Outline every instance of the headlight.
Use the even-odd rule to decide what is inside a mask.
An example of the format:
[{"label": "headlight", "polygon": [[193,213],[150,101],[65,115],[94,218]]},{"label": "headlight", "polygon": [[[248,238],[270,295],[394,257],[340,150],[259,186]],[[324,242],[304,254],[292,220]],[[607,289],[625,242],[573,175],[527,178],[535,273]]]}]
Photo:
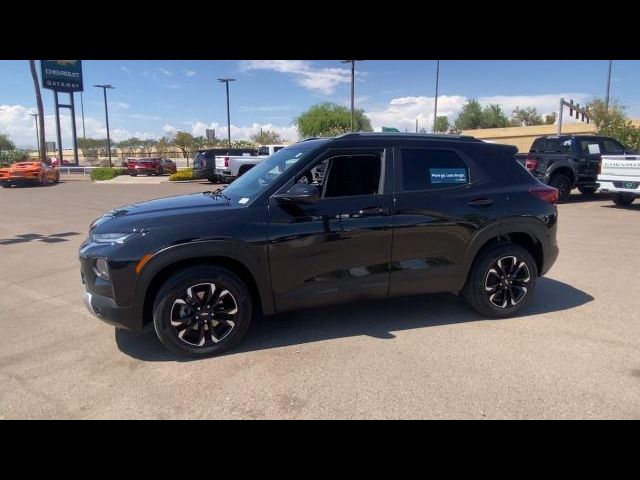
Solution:
[{"label": "headlight", "polygon": [[104,280],[110,280],[109,270],[107,262],[105,258],[97,258],[94,265],[93,269],[95,274],[100,278]]},{"label": "headlight", "polygon": [[117,243],[122,244],[129,236],[133,235],[133,231],[128,233],[114,233],[92,234],[90,235],[90,239],[92,243]]}]

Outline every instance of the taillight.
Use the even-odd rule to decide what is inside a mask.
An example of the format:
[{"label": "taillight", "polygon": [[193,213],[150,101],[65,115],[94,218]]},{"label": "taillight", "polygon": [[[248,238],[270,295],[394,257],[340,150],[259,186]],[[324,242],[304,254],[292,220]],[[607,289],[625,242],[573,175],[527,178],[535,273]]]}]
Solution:
[{"label": "taillight", "polygon": [[224,167],[227,168],[229,167],[229,157],[224,157]]},{"label": "taillight", "polygon": [[526,159],[525,164],[525,168],[531,172],[533,172],[536,168],[538,164],[538,160],[534,158],[530,157]]},{"label": "taillight", "polygon": [[556,204],[559,198],[559,194],[557,189],[552,187],[546,186],[542,186],[540,187],[534,187],[529,189],[529,193],[551,204]]}]

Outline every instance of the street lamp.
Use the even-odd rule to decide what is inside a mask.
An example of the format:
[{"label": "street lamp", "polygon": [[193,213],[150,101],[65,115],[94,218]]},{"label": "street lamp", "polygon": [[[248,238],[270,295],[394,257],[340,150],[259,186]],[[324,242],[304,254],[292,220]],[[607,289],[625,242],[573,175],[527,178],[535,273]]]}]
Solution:
[{"label": "street lamp", "polygon": [[608,113],[609,99],[610,88],[611,76],[612,64],[612,60],[609,60],[608,77],[606,92],[605,101],[605,113]]},{"label": "street lamp", "polygon": [[231,139],[230,126],[231,128],[230,119],[230,115],[229,92],[229,82],[235,81],[235,79],[231,78],[218,78],[218,82],[225,83],[226,89],[227,114],[228,126],[228,145],[230,149],[231,147]]},{"label": "street lamp", "polygon": [[109,165],[111,168],[112,164],[110,139],[109,126],[108,110],[107,101],[106,89],[114,89],[114,87],[110,85],[94,85],[94,87],[103,89],[105,108],[106,123],[107,135],[107,141],[108,151]]},{"label": "street lamp", "polygon": [[437,109],[438,96],[439,76],[439,60],[437,60],[436,71],[436,82],[435,91],[434,112],[434,118],[433,129],[433,133],[436,133],[436,129]]},{"label": "street lamp", "polygon": [[351,131],[354,132],[355,120],[354,100],[355,80],[355,62],[361,61],[363,60],[341,60],[341,63],[348,64],[346,63],[351,63]]},{"label": "street lamp", "polygon": [[36,133],[37,143],[37,148],[39,149],[40,142],[39,139],[38,118],[39,114],[37,113],[31,113],[29,115],[34,117]]}]

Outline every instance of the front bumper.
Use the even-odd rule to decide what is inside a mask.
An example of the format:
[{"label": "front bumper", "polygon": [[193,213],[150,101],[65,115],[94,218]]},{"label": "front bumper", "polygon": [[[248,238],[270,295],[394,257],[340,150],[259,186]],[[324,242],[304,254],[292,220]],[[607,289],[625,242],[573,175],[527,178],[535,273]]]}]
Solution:
[{"label": "front bumper", "polygon": [[113,299],[108,297],[96,294],[85,290],[84,297],[84,303],[88,310],[97,318],[107,323],[117,327],[132,330],[143,330],[143,325],[142,312],[138,309],[134,307],[118,307]]}]

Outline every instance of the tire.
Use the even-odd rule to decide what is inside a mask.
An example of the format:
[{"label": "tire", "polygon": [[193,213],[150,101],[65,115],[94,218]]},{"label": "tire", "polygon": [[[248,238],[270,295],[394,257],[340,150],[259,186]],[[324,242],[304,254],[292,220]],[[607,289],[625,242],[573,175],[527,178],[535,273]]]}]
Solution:
[{"label": "tire", "polygon": [[[206,357],[219,354],[237,345],[245,335],[251,322],[252,314],[252,302],[250,294],[244,283],[232,272],[222,267],[204,266],[196,266],[184,269],[171,276],[157,293],[153,310],[153,321],[156,334],[165,347],[175,354],[198,358]],[[226,317],[214,326],[213,321],[217,315],[224,315],[220,308],[227,309]],[[204,301],[218,291],[221,295],[208,304]],[[199,314],[197,308],[201,308],[206,311]],[[212,310],[213,304],[218,310]]]},{"label": "tire", "polygon": [[236,178],[239,178],[252,168],[254,166],[250,166],[246,167],[241,167],[239,170],[238,174]]},{"label": "tire", "polygon": [[55,184],[59,183],[60,179],[60,174],[58,173],[56,173],[56,175],[55,179],[53,183]]},{"label": "tire", "polygon": [[217,178],[207,178],[208,181],[213,184],[218,184],[219,182]]},{"label": "tire", "polygon": [[581,194],[586,195],[594,195],[597,189],[596,187],[578,187],[578,191],[579,190]]},{"label": "tire", "polygon": [[633,194],[617,193],[618,194],[614,194],[612,198],[614,203],[619,206],[628,206],[634,201],[635,197]]},{"label": "tire", "polygon": [[[538,272],[536,262],[530,253],[524,248],[512,243],[500,243],[481,253],[475,260],[464,288],[463,293],[465,299],[471,308],[482,315],[494,318],[501,318],[513,316],[531,300],[537,282]],[[502,279],[501,272],[509,272]],[[522,265],[522,261],[526,266],[526,270]],[[510,258],[517,258],[515,262]],[[503,271],[498,267],[502,265]],[[524,292],[519,287],[524,287]],[[486,290],[493,287],[492,291]],[[515,264],[515,274],[513,269]],[[506,284],[507,288],[503,289]]]},{"label": "tire", "polygon": [[560,173],[555,173],[551,178],[548,185],[557,189],[559,193],[559,201],[562,202],[566,201],[569,199],[571,191],[571,179],[567,175]]},{"label": "tire", "polygon": [[137,175],[137,173],[130,173],[129,175],[132,177],[136,177]]},{"label": "tire", "polygon": [[41,177],[40,182],[39,182],[41,186],[48,186],[49,182],[46,174],[43,174]]},{"label": "tire", "polygon": [[3,188],[9,188],[11,187],[11,183],[7,182],[2,182],[1,184]]}]

